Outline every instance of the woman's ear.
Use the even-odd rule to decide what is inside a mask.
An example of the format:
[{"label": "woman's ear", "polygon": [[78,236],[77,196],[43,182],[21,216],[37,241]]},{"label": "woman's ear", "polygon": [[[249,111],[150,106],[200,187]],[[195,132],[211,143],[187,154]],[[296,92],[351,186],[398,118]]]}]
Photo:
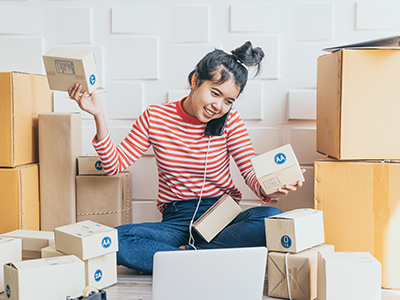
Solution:
[{"label": "woman's ear", "polygon": [[199,79],[198,78],[197,73],[195,73],[192,75],[191,84],[191,89],[194,90],[198,87],[199,83]]}]

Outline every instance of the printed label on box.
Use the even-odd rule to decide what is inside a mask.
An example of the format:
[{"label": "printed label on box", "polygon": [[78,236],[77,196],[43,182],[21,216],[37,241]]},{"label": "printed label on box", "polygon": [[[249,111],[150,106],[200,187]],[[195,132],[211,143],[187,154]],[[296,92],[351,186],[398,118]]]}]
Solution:
[{"label": "printed label on box", "polygon": [[98,271],[97,269],[94,275],[94,279],[97,283],[98,282],[102,279],[102,272],[99,268]]},{"label": "printed label on box", "polygon": [[60,74],[73,75],[77,74],[75,72],[74,65],[72,61],[62,60],[55,60],[55,68],[57,73]]},{"label": "printed label on box", "polygon": [[56,258],[51,258],[44,260],[50,265],[62,265],[66,264],[75,263],[70,257],[54,257]]}]

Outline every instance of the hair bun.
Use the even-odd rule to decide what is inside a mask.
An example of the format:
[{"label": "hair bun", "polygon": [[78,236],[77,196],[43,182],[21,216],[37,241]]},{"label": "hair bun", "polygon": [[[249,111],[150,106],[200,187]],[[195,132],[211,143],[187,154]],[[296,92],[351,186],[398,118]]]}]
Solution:
[{"label": "hair bun", "polygon": [[258,75],[261,69],[261,63],[264,57],[264,53],[262,49],[259,47],[253,48],[253,47],[250,41],[247,41],[241,46],[231,51],[232,55],[240,62],[244,65],[248,67],[257,67],[257,70],[255,75]]}]

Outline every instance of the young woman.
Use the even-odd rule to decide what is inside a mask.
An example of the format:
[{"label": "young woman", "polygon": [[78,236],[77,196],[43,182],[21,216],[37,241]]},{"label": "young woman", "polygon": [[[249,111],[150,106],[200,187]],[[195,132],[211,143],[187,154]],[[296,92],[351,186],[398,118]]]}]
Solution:
[{"label": "young woman", "polygon": [[255,207],[242,212],[209,243],[204,240],[191,229],[192,222],[198,218],[223,195],[230,195],[236,202],[240,201],[242,195],[232,181],[229,166],[231,155],[237,165],[246,183],[264,203],[268,203],[272,197],[281,197],[301,186],[300,182],[295,185],[289,185],[270,195],[265,195],[255,175],[250,159],[255,154],[248,133],[242,120],[233,105],[247,83],[248,67],[256,67],[258,75],[264,54],[260,48],[253,48],[251,42],[247,42],[229,53],[216,49],[202,58],[188,77],[191,90],[188,96],[179,101],[150,106],[136,121],[128,135],[120,145],[115,146],[108,132],[103,109],[95,93],[81,95],[82,86],[77,84],[69,90],[69,96],[77,102],[81,109],[93,115],[96,123],[97,134],[93,141],[94,147],[101,158],[105,173],[111,175],[121,172],[141,157],[151,145],[153,148],[158,168],[159,184],[157,206],[162,214],[162,221],[155,223],[129,224],[117,227],[119,236],[118,264],[146,273],[152,273],[153,255],[158,251],[165,251],[218,248],[265,246],[264,218],[280,213],[279,209],[266,206]]}]

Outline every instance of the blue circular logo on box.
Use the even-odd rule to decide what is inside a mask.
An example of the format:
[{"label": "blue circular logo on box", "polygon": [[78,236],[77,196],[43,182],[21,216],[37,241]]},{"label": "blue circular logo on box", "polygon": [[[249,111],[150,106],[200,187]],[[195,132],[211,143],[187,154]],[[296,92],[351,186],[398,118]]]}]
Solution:
[{"label": "blue circular logo on box", "polygon": [[7,298],[10,298],[11,294],[11,290],[9,285],[7,284],[6,288],[6,292]]},{"label": "blue circular logo on box", "polygon": [[94,74],[92,74],[89,79],[90,84],[93,85],[95,84],[96,80],[96,78]]},{"label": "blue circular logo on box", "polygon": [[282,246],[285,248],[290,248],[292,244],[291,238],[289,236],[285,235],[283,237],[282,235],[281,242]]},{"label": "blue circular logo on box", "polygon": [[102,272],[99,268],[94,274],[94,279],[97,283],[98,282],[102,279]]},{"label": "blue circular logo on box", "polygon": [[96,161],[95,166],[96,169],[100,171],[101,169],[102,171],[102,167],[100,159],[99,161]]},{"label": "blue circular logo on box", "polygon": [[283,153],[279,153],[275,155],[274,160],[276,164],[283,164],[286,160],[286,155]]},{"label": "blue circular logo on box", "polygon": [[102,244],[103,248],[109,248],[111,244],[111,242],[112,242],[110,237],[104,237],[102,241]]}]

